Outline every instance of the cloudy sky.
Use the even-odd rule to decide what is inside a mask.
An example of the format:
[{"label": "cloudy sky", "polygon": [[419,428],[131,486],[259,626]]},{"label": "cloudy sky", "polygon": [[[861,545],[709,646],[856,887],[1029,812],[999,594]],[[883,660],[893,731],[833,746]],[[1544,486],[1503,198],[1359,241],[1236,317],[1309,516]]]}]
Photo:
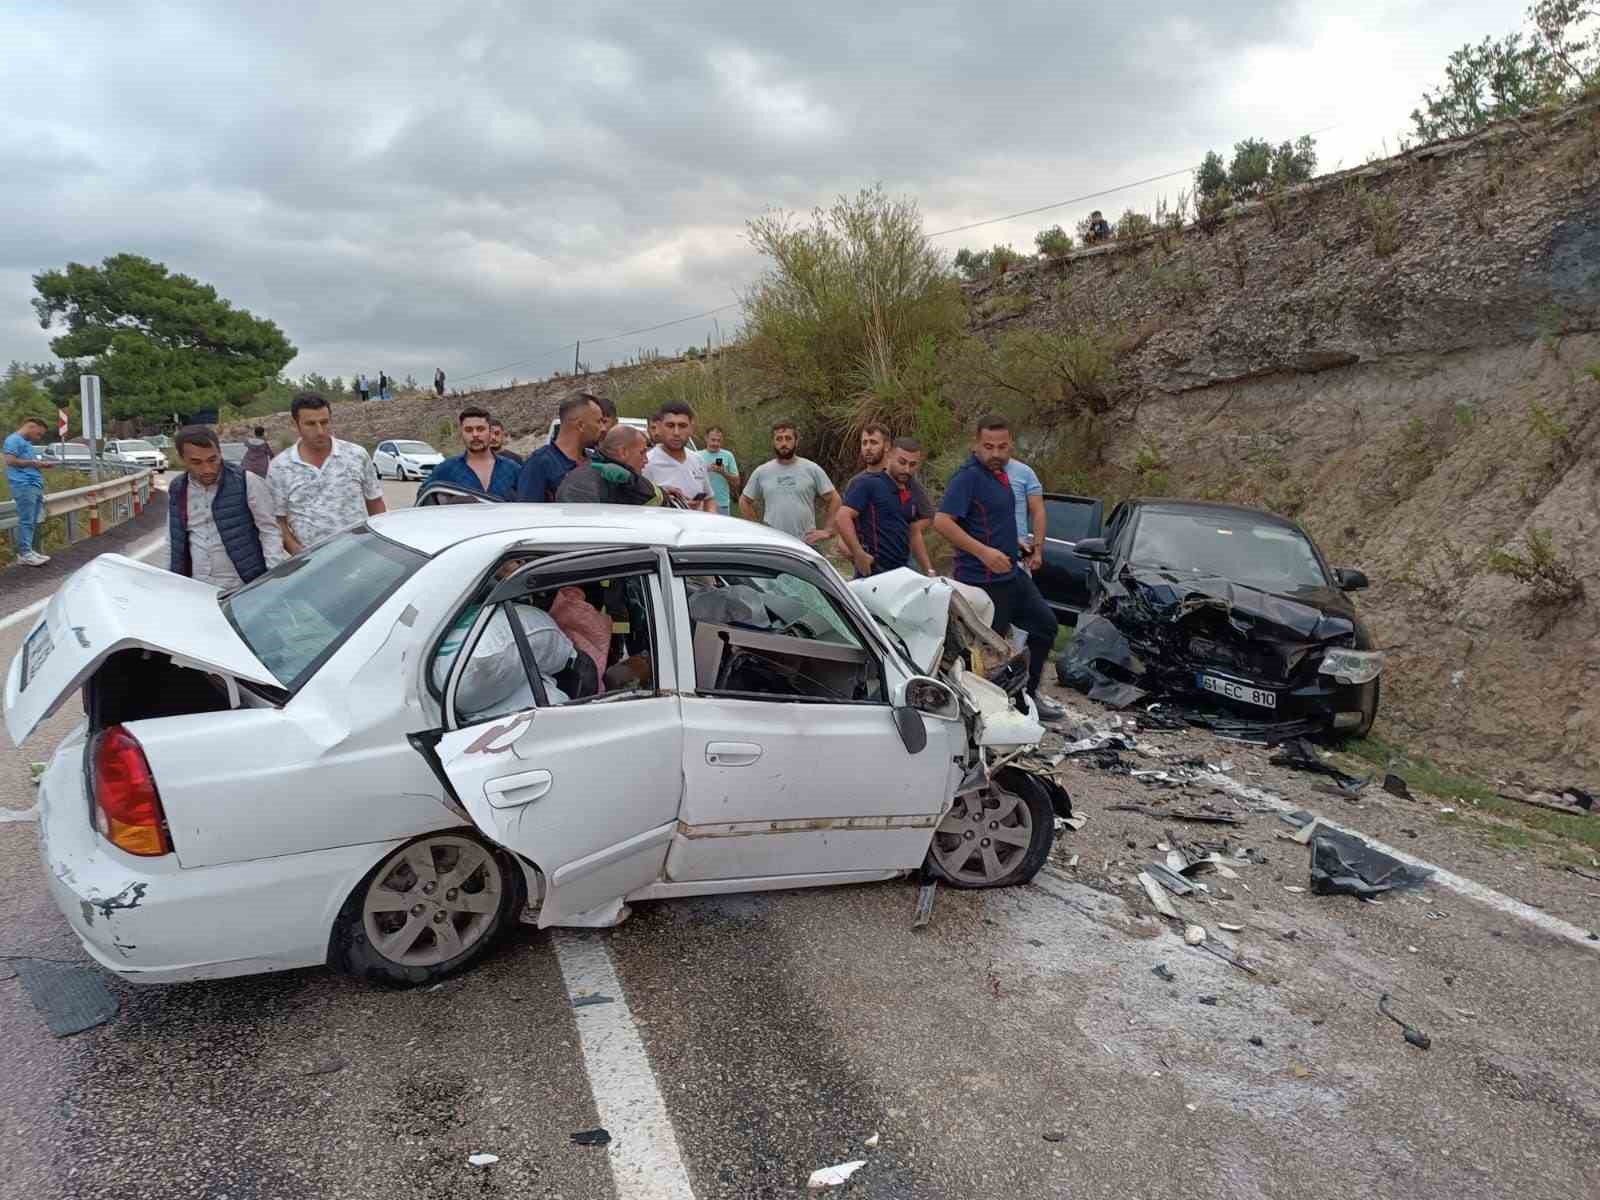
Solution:
[{"label": "cloudy sky", "polygon": [[[572,355],[550,349],[730,305],[762,266],[743,239],[744,221],[770,207],[804,210],[875,182],[918,199],[932,232],[1071,198],[1187,166],[1249,134],[1281,140],[1315,129],[1325,170],[1393,148],[1411,109],[1456,45],[1519,26],[1522,2],[1353,0],[1342,3],[1099,4],[956,2],[901,8],[827,0],[792,6],[740,3],[546,6],[510,0],[404,5],[368,1],[174,4],[21,1],[0,10],[0,150],[5,166],[0,225],[0,361],[51,357],[29,304],[33,271],[134,251],[213,284],[236,304],[276,320],[300,350],[289,372],[417,374],[485,384],[546,375]],[[1094,206],[1114,214],[1185,186],[1179,178],[938,240],[950,250],[1008,240],[1022,248],[1046,224],[1072,226]],[[583,356],[595,367],[649,346],[667,350],[705,340],[711,320],[595,343]],[[717,314],[727,335],[740,318],[735,307]]]}]

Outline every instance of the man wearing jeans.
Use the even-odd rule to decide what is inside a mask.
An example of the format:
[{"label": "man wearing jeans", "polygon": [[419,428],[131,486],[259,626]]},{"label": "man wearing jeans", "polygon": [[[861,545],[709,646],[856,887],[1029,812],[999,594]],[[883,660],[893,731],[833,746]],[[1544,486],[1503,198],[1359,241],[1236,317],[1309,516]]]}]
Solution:
[{"label": "man wearing jeans", "polygon": [[17,562],[36,568],[50,562],[49,556],[38,553],[34,547],[36,529],[42,519],[44,487],[41,467],[54,467],[61,464],[40,460],[33,444],[44,437],[47,427],[43,421],[33,417],[23,419],[18,429],[4,439],[3,452],[6,479],[17,508],[18,523],[16,530]]},{"label": "man wearing jeans", "polygon": [[1007,421],[996,415],[979,420],[973,455],[951,478],[933,526],[955,549],[954,576],[958,581],[982,588],[994,603],[993,629],[1004,638],[1013,625],[1025,632],[1030,656],[1028,691],[1039,714],[1048,719],[1065,714],[1061,706],[1037,693],[1042,674],[1058,630],[1058,621],[1029,575],[1017,565],[1020,555],[1014,491],[1006,470],[1013,444]]}]

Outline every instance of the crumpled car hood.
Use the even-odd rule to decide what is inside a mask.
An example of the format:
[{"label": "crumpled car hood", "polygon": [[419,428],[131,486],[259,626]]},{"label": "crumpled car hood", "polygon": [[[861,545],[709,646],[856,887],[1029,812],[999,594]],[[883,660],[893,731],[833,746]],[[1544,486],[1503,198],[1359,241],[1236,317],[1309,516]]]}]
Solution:
[{"label": "crumpled car hood", "polygon": [[1355,624],[1349,617],[1325,609],[1347,608],[1348,600],[1330,589],[1315,589],[1304,593],[1306,602],[1260,590],[1220,577],[1194,577],[1156,568],[1129,566],[1121,577],[1130,594],[1168,619],[1176,619],[1200,607],[1216,607],[1227,612],[1241,633],[1322,644],[1353,635]]}]

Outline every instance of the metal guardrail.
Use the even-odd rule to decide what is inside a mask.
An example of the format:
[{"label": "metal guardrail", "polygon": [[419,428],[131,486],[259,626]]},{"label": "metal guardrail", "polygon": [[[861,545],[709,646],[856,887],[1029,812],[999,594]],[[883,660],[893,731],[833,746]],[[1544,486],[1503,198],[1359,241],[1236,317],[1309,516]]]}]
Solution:
[{"label": "metal guardrail", "polygon": [[[125,522],[140,514],[149,499],[155,473],[152,469],[134,467],[130,464],[101,460],[97,465],[116,476],[77,488],[49,493],[44,496],[44,518],[66,517],[68,544],[98,535],[106,528]],[[9,531],[18,525],[15,501],[0,502],[0,532]],[[110,514],[102,514],[102,505],[111,504]]]}]

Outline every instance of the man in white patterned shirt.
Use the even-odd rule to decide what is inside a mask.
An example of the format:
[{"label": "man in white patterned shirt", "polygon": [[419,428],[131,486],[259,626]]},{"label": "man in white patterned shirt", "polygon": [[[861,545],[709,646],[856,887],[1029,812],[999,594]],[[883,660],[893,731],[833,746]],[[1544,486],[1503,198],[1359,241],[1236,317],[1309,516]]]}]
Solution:
[{"label": "man in white patterned shirt", "polygon": [[386,510],[382,488],[370,457],[361,446],[335,438],[331,430],[331,407],[323,396],[308,392],[295,396],[290,411],[299,436],[297,442],[276,455],[267,474],[275,500],[275,512],[286,550],[292,555],[311,544]]}]

